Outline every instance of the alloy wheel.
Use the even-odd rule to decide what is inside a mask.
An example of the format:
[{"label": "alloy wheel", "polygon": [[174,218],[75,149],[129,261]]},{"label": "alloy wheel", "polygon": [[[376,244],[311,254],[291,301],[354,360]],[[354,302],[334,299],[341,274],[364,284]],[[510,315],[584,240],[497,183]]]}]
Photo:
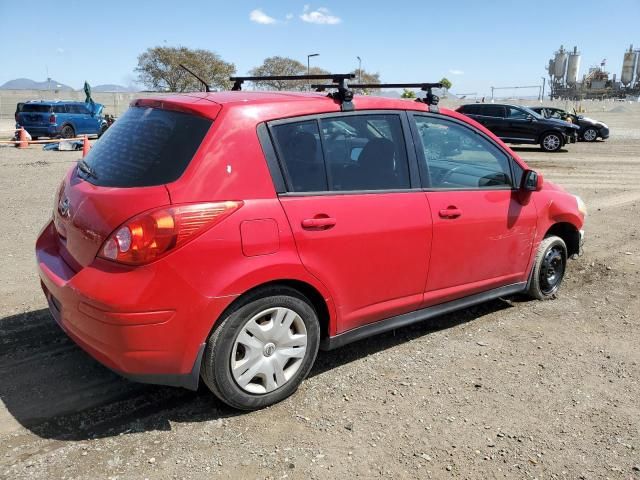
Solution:
[{"label": "alloy wheel", "polygon": [[543,145],[546,151],[554,151],[560,148],[561,144],[560,138],[556,135],[551,134],[546,136],[543,141]]},{"label": "alloy wheel", "polygon": [[597,133],[595,129],[589,128],[584,132],[583,136],[584,140],[589,141],[589,142],[594,141],[597,137]]}]

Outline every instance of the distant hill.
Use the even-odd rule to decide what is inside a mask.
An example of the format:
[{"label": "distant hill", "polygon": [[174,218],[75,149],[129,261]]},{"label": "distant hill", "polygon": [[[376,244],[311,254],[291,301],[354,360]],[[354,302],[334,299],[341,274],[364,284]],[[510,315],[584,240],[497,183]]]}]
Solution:
[{"label": "distant hill", "polygon": [[73,91],[74,89],[53,79],[50,82],[46,81],[39,82],[25,78],[19,78],[7,82],[0,86],[0,89],[29,90],[46,90]]},{"label": "distant hill", "polygon": [[121,85],[113,84],[105,84],[101,85],[91,86],[93,92],[136,92],[136,89],[126,87]]},{"label": "distant hill", "polygon": [[[46,81],[40,82],[25,78],[19,78],[7,82],[0,86],[0,90],[46,90],[71,91],[76,90],[69,86],[61,83],[53,79],[49,82]],[[100,85],[92,86],[92,92],[134,92],[138,90],[115,84],[102,84]]]}]

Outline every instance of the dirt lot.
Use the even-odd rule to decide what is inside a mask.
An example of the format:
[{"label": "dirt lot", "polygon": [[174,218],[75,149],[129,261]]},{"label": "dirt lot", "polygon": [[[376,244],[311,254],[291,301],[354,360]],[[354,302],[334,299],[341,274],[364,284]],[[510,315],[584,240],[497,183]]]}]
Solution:
[{"label": "dirt lot", "polygon": [[390,478],[589,478],[640,479],[640,216],[640,105],[620,104],[616,111],[591,114],[608,123],[614,133],[608,142],[571,145],[559,154],[545,154],[534,148],[517,149],[529,164],[584,198],[590,210],[585,255],[572,263],[560,295],[555,301],[539,302],[518,298],[500,300],[322,354],[310,376],[292,398],[262,411],[242,415],[224,406],[207,393],[133,384],[107,371],[70,342],[49,317],[34,268],[33,244],[37,233],[51,213],[54,192],[65,170],[77,159],[78,153],[0,148],[0,200],[3,206],[0,258],[0,478],[8,478]]}]

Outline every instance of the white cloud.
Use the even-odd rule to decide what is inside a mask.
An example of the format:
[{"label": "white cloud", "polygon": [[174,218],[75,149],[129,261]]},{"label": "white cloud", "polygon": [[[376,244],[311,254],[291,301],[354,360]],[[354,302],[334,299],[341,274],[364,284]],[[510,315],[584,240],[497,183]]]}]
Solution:
[{"label": "white cloud", "polygon": [[56,47],[56,52],[60,54],[64,53],[65,50],[63,48],[59,47],[57,49]]},{"label": "white cloud", "polygon": [[252,22],[265,25],[277,23],[276,19],[270,16],[265,13],[260,9],[255,9],[250,12],[249,17]]},{"label": "white cloud", "polygon": [[287,19],[285,20],[289,20],[293,19],[294,15],[292,13],[288,13],[285,18]]},{"label": "white cloud", "polygon": [[332,25],[338,24],[342,21],[341,18],[330,14],[329,10],[325,8],[319,8],[315,10],[311,10],[310,5],[305,5],[304,7],[303,14],[299,16],[304,22],[317,24]]},{"label": "white cloud", "polygon": [[448,71],[453,75],[463,75],[464,73],[464,71],[457,69],[452,69]]}]

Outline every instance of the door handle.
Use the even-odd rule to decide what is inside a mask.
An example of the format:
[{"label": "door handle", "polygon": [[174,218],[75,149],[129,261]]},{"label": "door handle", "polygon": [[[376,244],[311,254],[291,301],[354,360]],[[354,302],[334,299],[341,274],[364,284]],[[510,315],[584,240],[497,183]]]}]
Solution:
[{"label": "door handle", "polygon": [[301,224],[303,229],[312,230],[326,230],[331,228],[336,225],[336,219],[331,217],[325,216],[315,216],[317,217],[302,220]]},{"label": "door handle", "polygon": [[441,210],[439,212],[439,216],[442,218],[450,219],[454,219],[460,217],[462,214],[462,210],[458,209],[457,207],[451,206]]}]

